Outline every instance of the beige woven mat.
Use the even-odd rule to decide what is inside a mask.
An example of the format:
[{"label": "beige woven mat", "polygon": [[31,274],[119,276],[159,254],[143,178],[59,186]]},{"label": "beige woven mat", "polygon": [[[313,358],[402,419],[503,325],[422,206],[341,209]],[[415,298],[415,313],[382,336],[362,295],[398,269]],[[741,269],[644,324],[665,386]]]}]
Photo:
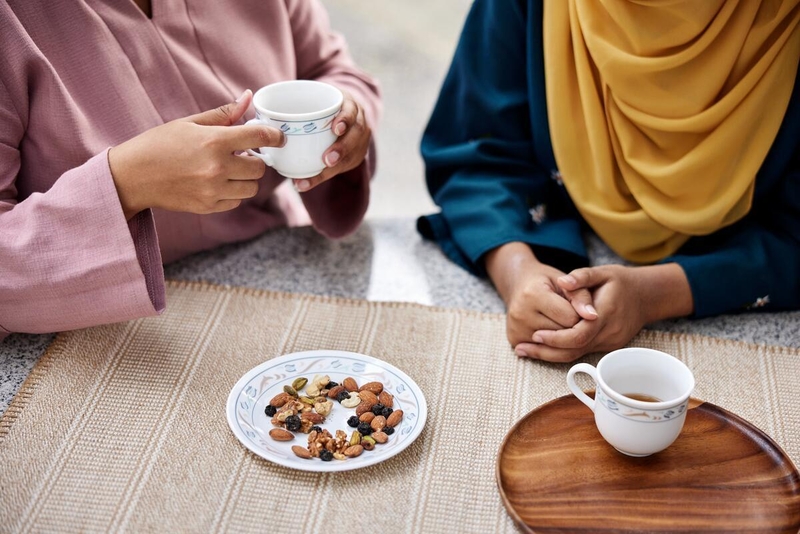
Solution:
[{"label": "beige woven mat", "polygon": [[[169,310],[162,317],[61,334],[38,364],[0,423],[0,529],[4,532],[69,532],[112,531],[149,532],[517,532],[499,500],[494,477],[496,453],[506,430],[524,414],[548,400],[566,394],[565,376],[568,366],[516,359],[505,340],[504,316],[403,304],[336,299],[179,283],[168,285]],[[323,348],[369,353],[401,368],[417,382],[429,401],[429,421],[420,438],[401,454],[376,466],[350,472],[321,474],[294,471],[266,462],[243,448],[226,425],[225,404],[230,388],[248,370],[267,359],[284,353]],[[800,396],[795,380],[800,374],[800,351],[691,336],[648,332],[633,343],[670,352],[688,363],[697,376],[696,396],[736,412],[769,433],[796,462],[800,457]]]}]

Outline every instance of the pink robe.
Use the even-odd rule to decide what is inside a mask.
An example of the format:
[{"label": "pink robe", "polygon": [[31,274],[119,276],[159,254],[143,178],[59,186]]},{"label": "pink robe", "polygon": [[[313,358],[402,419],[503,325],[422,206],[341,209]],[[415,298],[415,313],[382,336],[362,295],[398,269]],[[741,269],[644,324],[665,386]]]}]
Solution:
[{"label": "pink robe", "polygon": [[318,0],[154,0],[151,20],[130,0],[10,0],[0,3],[0,340],[9,332],[41,333],[66,330],[157,314],[165,308],[163,263],[226,243],[248,239],[278,225],[311,223],[323,234],[335,238],[352,232],[361,221],[368,205],[369,180],[374,169],[374,147],[361,167],[303,194],[300,204],[286,180],[269,169],[261,180],[259,195],[231,211],[210,216],[147,210],[126,222],[107,163],[107,149],[161,123],[216,107],[236,99],[244,89],[290,79],[317,79],[345,88],[364,106],[373,130],[381,109],[376,83],[355,66],[340,35],[331,32],[326,13]]}]

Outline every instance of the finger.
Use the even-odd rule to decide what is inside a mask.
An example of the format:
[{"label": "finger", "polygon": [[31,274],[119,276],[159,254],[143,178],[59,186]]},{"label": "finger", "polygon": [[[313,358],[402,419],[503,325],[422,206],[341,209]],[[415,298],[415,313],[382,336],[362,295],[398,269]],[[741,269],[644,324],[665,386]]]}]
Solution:
[{"label": "finger", "polygon": [[268,126],[252,124],[252,125],[233,126],[220,131],[219,135],[223,136],[225,149],[234,152],[263,147],[274,147],[279,148],[285,146],[286,142],[286,137],[281,130]]},{"label": "finger", "polygon": [[181,120],[208,126],[229,126],[237,123],[242,117],[250,105],[252,98],[252,91],[248,88],[234,101],[214,109],[210,110],[187,117]]},{"label": "finger", "polygon": [[589,267],[573,270],[568,274],[557,278],[557,283],[561,289],[568,291],[574,291],[583,288],[591,288],[605,281],[605,277],[601,269],[597,267]]},{"label": "finger", "polygon": [[259,181],[255,180],[228,180],[221,195],[223,200],[240,200],[252,198],[258,193],[259,187]]},{"label": "finger", "polygon": [[562,328],[569,328],[573,326],[580,320],[580,316],[573,308],[569,301],[560,295],[553,293],[549,293],[542,297],[539,304],[540,313],[551,320],[555,322]]},{"label": "finger", "polygon": [[593,305],[593,298],[591,292],[587,289],[577,289],[579,290],[565,292],[565,295],[572,305],[573,309],[577,312],[580,317],[586,320],[595,320],[598,318],[598,314]]},{"label": "finger", "polygon": [[520,343],[515,348],[515,352],[517,356],[557,363],[565,363],[573,361],[579,358],[586,353],[578,349],[560,349],[549,347],[545,345],[540,345],[528,343]]},{"label": "finger", "polygon": [[356,122],[359,108],[348,92],[343,90],[344,98],[341,108],[331,125],[332,130],[334,134],[340,137]]},{"label": "finger", "polygon": [[235,155],[229,162],[229,166],[226,177],[230,180],[255,180],[260,179],[264,175],[266,168],[266,164],[259,158],[247,155]]},{"label": "finger", "polygon": [[592,343],[601,329],[600,321],[589,321],[581,320],[573,327],[568,329],[552,330],[539,330],[533,333],[532,341],[539,344],[543,344],[554,348],[571,349],[584,349]]}]

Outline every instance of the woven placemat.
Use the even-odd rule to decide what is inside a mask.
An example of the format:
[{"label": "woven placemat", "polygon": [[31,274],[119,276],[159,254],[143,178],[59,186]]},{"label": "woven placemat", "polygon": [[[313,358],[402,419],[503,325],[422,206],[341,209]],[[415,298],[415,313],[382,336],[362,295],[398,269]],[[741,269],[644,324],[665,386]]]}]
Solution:
[{"label": "woven placemat", "polygon": [[[402,303],[385,303],[270,292],[187,283],[168,284],[168,310],[163,316],[61,334],[40,360],[0,423],[0,532],[311,532],[517,532],[500,501],[494,478],[496,453],[507,429],[531,409],[568,392],[564,379],[569,366],[517,359],[506,342],[504,316]],[[281,354],[322,348],[371,354],[402,369],[420,385],[429,403],[429,421],[420,438],[404,452],[376,466],[350,472],[323,474],[295,471],[269,463],[246,450],[231,433],[224,414],[229,390],[244,373],[261,362]],[[672,353],[692,367],[697,379],[696,396],[735,412],[771,435],[796,463],[800,455],[800,397],[795,380],[800,374],[800,351],[693,336],[644,332],[631,343]]]}]

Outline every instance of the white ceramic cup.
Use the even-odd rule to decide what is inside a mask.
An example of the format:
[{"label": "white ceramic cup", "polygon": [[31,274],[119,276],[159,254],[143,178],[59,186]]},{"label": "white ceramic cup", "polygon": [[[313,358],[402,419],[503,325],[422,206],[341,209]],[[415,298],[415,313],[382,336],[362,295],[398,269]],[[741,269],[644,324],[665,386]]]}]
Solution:
[{"label": "white ceramic cup", "polygon": [[283,130],[287,142],[283,148],[261,147],[259,152],[248,150],[249,154],[258,157],[282,175],[294,179],[308,178],[319,174],[325,167],[322,156],[326,149],[334,143],[336,137],[331,128],[331,124],[342,106],[343,94],[339,89],[322,82],[306,80],[295,80],[275,83],[261,88],[254,94],[253,101],[257,116],[246,124],[262,124]]},{"label": "white ceramic cup", "polygon": [[[567,383],[573,394],[594,412],[596,426],[605,440],[620,452],[630,456],[647,456],[663,450],[673,443],[681,432],[686,416],[690,396],[694,388],[695,381],[691,370],[677,358],[660,351],[643,348],[623,348],[609,353],[600,360],[596,368],[586,363],[575,364],[568,372]],[[595,399],[589,398],[574,381],[576,373],[587,373],[594,381],[596,386]],[[627,397],[632,394],[655,397],[659,402],[648,402]]]}]

